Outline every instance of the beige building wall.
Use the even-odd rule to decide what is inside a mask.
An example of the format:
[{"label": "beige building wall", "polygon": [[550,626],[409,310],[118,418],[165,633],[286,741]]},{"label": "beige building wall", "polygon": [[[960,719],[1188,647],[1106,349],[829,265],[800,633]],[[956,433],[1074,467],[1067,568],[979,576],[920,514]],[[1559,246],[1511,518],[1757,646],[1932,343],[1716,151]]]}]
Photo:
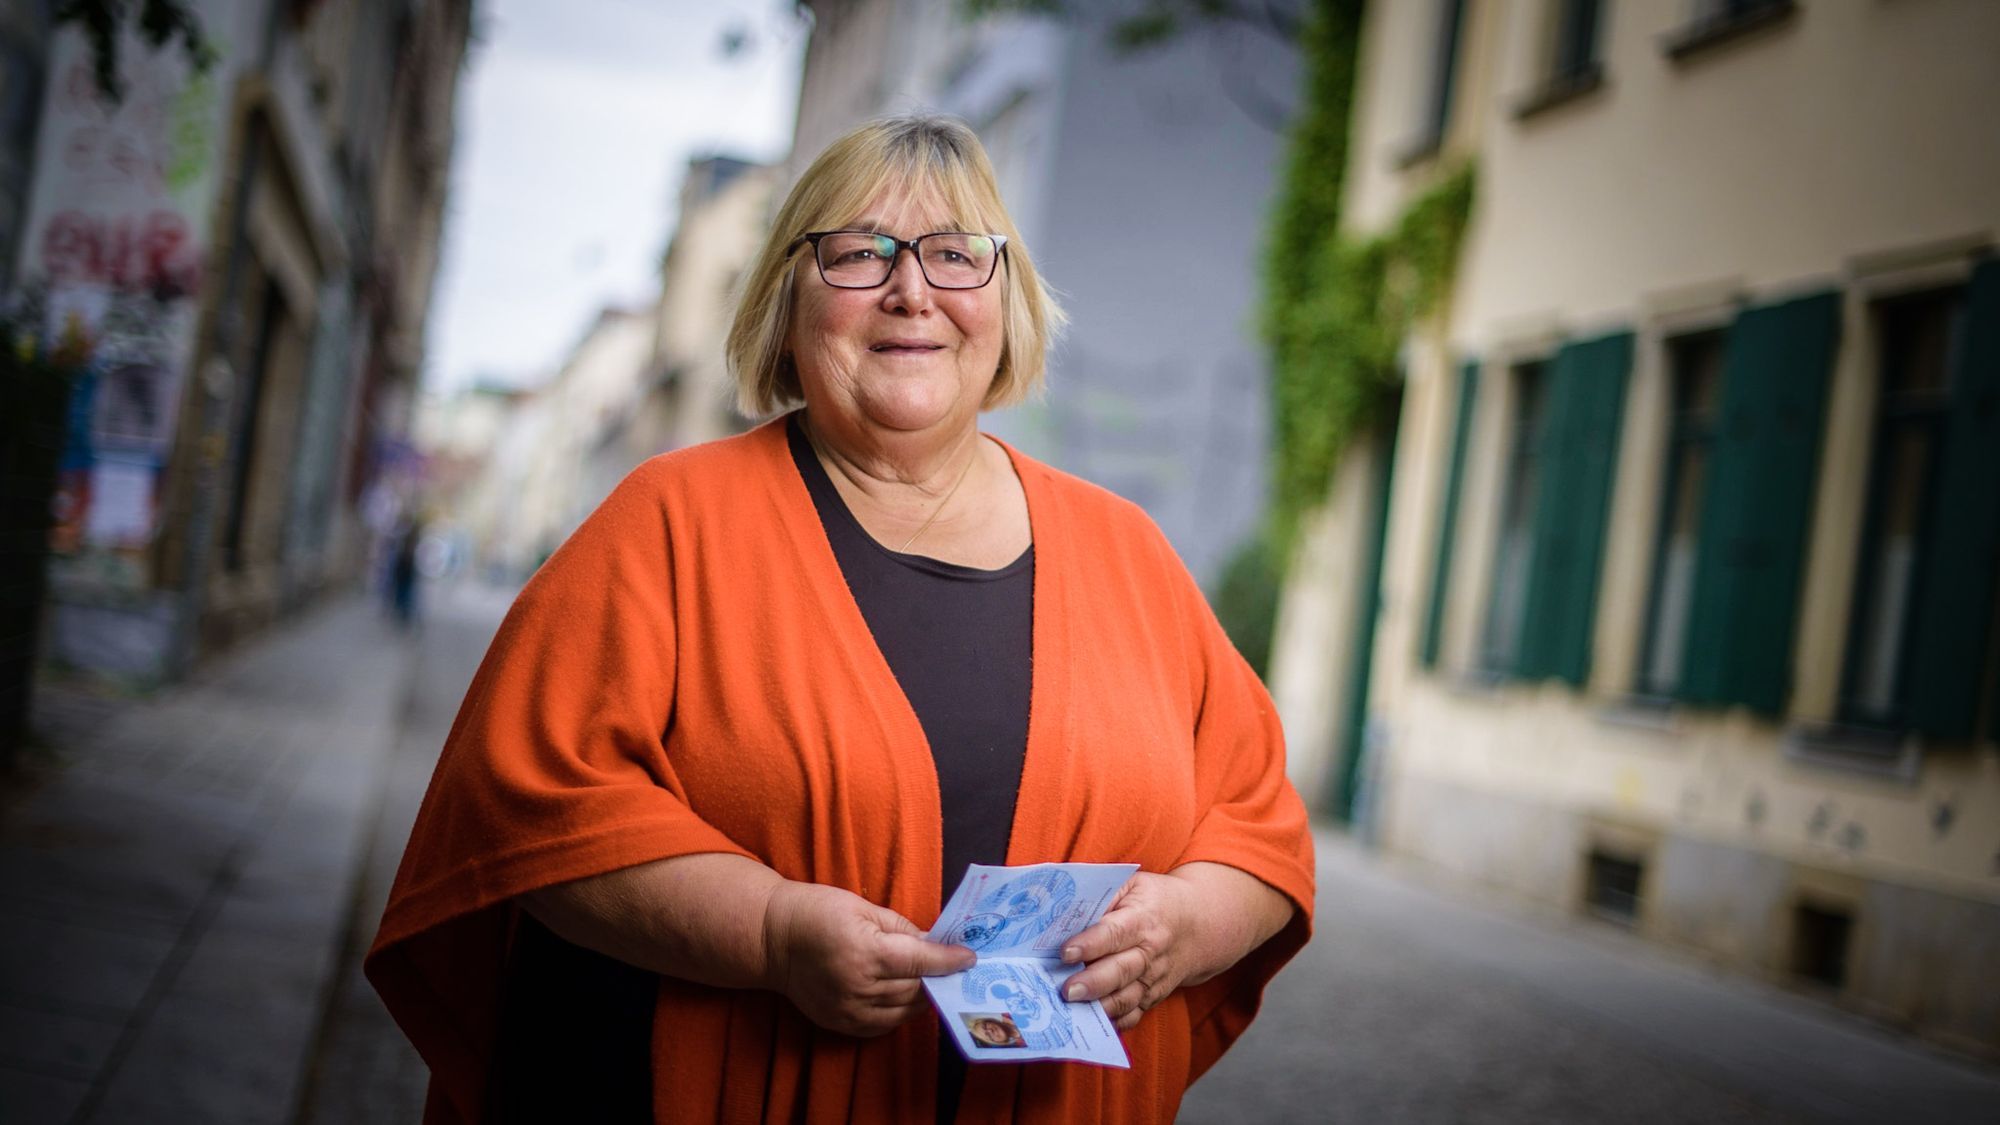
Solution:
[{"label": "beige building wall", "polygon": [[813,0],[804,6],[812,13],[813,27],[806,49],[793,144],[782,181],[787,191],[827,144],[860,121],[884,112],[883,103],[892,91],[898,90],[914,59],[907,49],[911,25],[922,14],[909,12],[910,0]]},{"label": "beige building wall", "polygon": [[[1866,494],[1877,392],[1873,300],[1963,279],[2000,236],[2000,157],[1990,113],[2000,102],[2000,6],[1976,0],[1894,3],[1805,0],[1769,26],[1676,59],[1666,49],[1693,7],[1678,0],[1607,0],[1600,38],[1601,87],[1523,116],[1544,72],[1553,3],[1467,3],[1453,113],[1439,154],[1413,157],[1435,46],[1437,4],[1371,4],[1359,73],[1345,215],[1352,229],[1377,230],[1455,160],[1477,159],[1479,193],[1446,323],[1410,348],[1370,706],[1387,735],[1379,829],[1386,847],[1561,909],[1578,909],[1591,850],[1644,862],[1640,931],[1782,979],[1792,967],[1798,907],[1816,904],[1854,918],[1844,1002],[1978,1052],[2000,1055],[2000,1003],[1986,998],[2000,954],[2000,747],[1902,743],[1899,756],[1869,761],[1821,750],[1805,735],[1834,717]],[[1630,699],[1644,625],[1670,420],[1665,339],[1688,330],[1726,325],[1745,304],[1829,289],[1843,293],[1843,330],[1832,373],[1796,637],[1792,696],[1782,723],[1731,712],[1637,706]],[[1549,357],[1560,343],[1617,329],[1635,333],[1586,689],[1495,681],[1479,672],[1477,648],[1489,601],[1512,409],[1511,363]],[[1483,364],[1463,483],[1439,669],[1418,667],[1462,360]],[[1287,631],[1280,639],[1283,675],[1311,679],[1296,664],[1315,642]],[[1287,592],[1288,624],[1338,580],[1325,568],[1318,593]],[[1317,639],[1321,651],[1346,643],[1336,631]]]},{"label": "beige building wall", "polygon": [[645,392],[655,331],[653,311],[605,309],[570,354],[548,395],[552,434],[537,474],[548,491],[547,508],[538,515],[543,537],[559,541],[569,535],[637,462],[628,460],[621,449],[608,449],[616,433],[627,423]]},{"label": "beige building wall", "polygon": [[483,572],[514,580],[524,579],[540,561],[541,553],[555,545],[542,539],[556,525],[542,459],[544,446],[551,436],[550,396],[546,389],[516,395],[497,429],[484,470],[469,486],[457,514],[470,535],[474,559]]},{"label": "beige building wall", "polygon": [[1285,731],[1287,774],[1309,804],[1319,804],[1331,794],[1336,781],[1343,720],[1350,708],[1354,655],[1346,641],[1355,634],[1368,561],[1366,549],[1385,452],[1376,442],[1363,441],[1348,450],[1337,466],[1327,501],[1305,516],[1287,573],[1274,632],[1268,684]]},{"label": "beige building wall", "polygon": [[775,186],[781,170],[774,166],[752,166],[735,173],[723,187],[701,196],[684,191],[677,230],[663,266],[654,365],[666,382],[648,401],[647,424],[638,428],[634,452],[647,455],[726,436],[745,425],[735,408],[735,386],[725,359],[726,335],[733,318],[742,275],[766,236]]}]

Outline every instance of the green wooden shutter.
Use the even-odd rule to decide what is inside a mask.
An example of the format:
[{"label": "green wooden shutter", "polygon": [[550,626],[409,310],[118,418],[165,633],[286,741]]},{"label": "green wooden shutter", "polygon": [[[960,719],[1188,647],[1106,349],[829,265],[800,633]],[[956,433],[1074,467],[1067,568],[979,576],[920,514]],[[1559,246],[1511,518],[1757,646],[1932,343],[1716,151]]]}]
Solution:
[{"label": "green wooden shutter", "polygon": [[1465,464],[1477,396],[1479,369],[1477,361],[1466,361],[1460,370],[1459,389],[1453,440],[1439,529],[1428,613],[1421,653],[1422,667],[1433,670],[1439,661],[1442,631]]},{"label": "green wooden shutter", "polygon": [[1549,413],[1539,470],[1540,483],[1534,527],[1533,559],[1515,672],[1524,678],[1557,677],[1581,688],[1588,679],[1594,618],[1632,344],[1629,332],[1565,345],[1551,364]]},{"label": "green wooden shutter", "polygon": [[1809,526],[1816,486],[1828,384],[1839,329],[1840,295],[1826,293],[1744,311],[1729,331],[1713,459],[1705,486],[1687,643],[1677,695],[1686,702],[1715,705],[1743,704],[1772,717],[1781,713],[1791,684],[1791,658]]},{"label": "green wooden shutter", "polygon": [[1555,602],[1571,580],[1574,503],[1569,494],[1573,480],[1564,466],[1572,444],[1572,416],[1576,414],[1579,370],[1574,361],[1574,345],[1566,345],[1548,365],[1544,375],[1541,428],[1536,440],[1535,506],[1531,517],[1528,571],[1513,665],[1514,676],[1531,680],[1544,678],[1553,672],[1553,637],[1557,630]]},{"label": "green wooden shutter", "polygon": [[1574,460],[1565,468],[1576,475],[1574,494],[1578,517],[1576,582],[1563,600],[1562,630],[1559,635],[1555,673],[1579,688],[1589,679],[1596,605],[1609,526],[1609,507],[1615,479],[1633,342],[1631,334],[1623,333],[1580,344],[1578,361],[1584,371],[1583,385],[1589,389],[1580,415]]},{"label": "green wooden shutter", "polygon": [[1975,271],[1964,306],[1961,345],[1952,380],[1936,485],[1929,499],[1929,530],[1918,567],[1908,666],[1908,717],[1913,728],[1943,740],[1969,739],[1973,735],[1988,647],[1996,573],[2000,573],[2000,261],[1985,261]]}]

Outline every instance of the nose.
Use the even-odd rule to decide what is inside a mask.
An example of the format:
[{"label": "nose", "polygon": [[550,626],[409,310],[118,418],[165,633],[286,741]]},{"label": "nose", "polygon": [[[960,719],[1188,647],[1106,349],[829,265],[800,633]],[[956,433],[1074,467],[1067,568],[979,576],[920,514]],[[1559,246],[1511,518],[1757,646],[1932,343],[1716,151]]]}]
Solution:
[{"label": "nose", "polygon": [[915,313],[928,308],[931,303],[930,285],[923,273],[915,251],[907,247],[899,247],[892,265],[891,275],[883,287],[885,307],[893,311]]}]

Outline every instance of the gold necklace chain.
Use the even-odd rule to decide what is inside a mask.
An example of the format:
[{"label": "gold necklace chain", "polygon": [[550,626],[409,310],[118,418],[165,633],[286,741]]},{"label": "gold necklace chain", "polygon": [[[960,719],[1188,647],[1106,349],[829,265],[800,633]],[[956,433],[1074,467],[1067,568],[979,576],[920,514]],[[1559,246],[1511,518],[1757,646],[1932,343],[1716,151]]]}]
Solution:
[{"label": "gold necklace chain", "polygon": [[906,553],[909,546],[926,530],[932,525],[951,500],[960,486],[969,474],[969,470],[978,453],[976,448],[968,458],[959,476],[951,488],[930,515],[898,550],[898,553]]},{"label": "gold necklace chain", "polygon": [[[976,451],[968,458],[957,479],[928,517],[897,550],[897,553],[907,553],[908,547],[934,523],[968,476],[971,465],[978,455]],[[827,456],[808,414],[802,419],[804,431],[810,444],[821,457]]]}]

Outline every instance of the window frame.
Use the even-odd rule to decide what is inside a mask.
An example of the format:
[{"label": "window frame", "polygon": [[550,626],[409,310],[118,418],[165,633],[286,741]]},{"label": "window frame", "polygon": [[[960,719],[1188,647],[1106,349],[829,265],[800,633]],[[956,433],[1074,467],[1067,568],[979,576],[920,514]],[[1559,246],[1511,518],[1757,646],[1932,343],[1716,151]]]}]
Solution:
[{"label": "window frame", "polygon": [[[1534,86],[1516,102],[1512,113],[1517,120],[1524,120],[1602,88],[1605,84],[1604,49],[1606,19],[1610,6],[1603,0],[1547,0],[1544,16],[1545,23]],[[1565,58],[1565,44],[1573,45],[1572,34],[1580,12],[1589,11],[1588,35],[1575,37],[1583,42],[1582,52],[1575,58]]]},{"label": "window frame", "polygon": [[[1538,353],[1511,358],[1504,363],[1507,379],[1507,444],[1502,467],[1502,489],[1488,589],[1474,665],[1482,676],[1496,681],[1513,677],[1523,628],[1529,581],[1532,574],[1534,509],[1541,486],[1541,444],[1548,421],[1550,375],[1554,361],[1554,354]],[[1513,527],[1509,516],[1518,516],[1529,539],[1528,549],[1517,563],[1513,581],[1519,584],[1517,618],[1503,650],[1497,633],[1507,565],[1508,540]],[[1522,462],[1532,465],[1531,488],[1522,489]]]},{"label": "window frame", "polygon": [[1690,4],[1690,13],[1685,23],[1661,39],[1661,48],[1672,62],[1681,63],[1708,52],[1712,48],[1790,21],[1797,11],[1797,0],[1724,0],[1712,10],[1704,11],[1698,1]]},{"label": "window frame", "polygon": [[[1722,383],[1727,363],[1728,327],[1718,325],[1675,333],[1662,342],[1668,358],[1670,409],[1670,427],[1665,451],[1666,469],[1660,490],[1641,636],[1631,687],[1632,698],[1648,703],[1671,704],[1679,688],[1679,668],[1674,669],[1675,682],[1663,687],[1650,677],[1651,656],[1661,626],[1660,603],[1664,593],[1666,555],[1685,481],[1684,450],[1698,445],[1711,462],[1719,424]],[[1680,350],[1712,342],[1717,349],[1716,394],[1705,415],[1682,408],[1682,381],[1691,374],[1681,361]],[[1698,513],[1696,524],[1697,537],[1701,526]]]},{"label": "window frame", "polygon": [[[1850,729],[1898,734],[1909,730],[1907,684],[1913,655],[1909,637],[1915,612],[1907,611],[1898,626],[1889,707],[1885,715],[1865,714],[1858,699],[1864,661],[1863,642],[1876,602],[1888,494],[1887,457],[1895,437],[1912,426],[1922,426],[1927,433],[1913,558],[1904,599],[1911,608],[1919,604],[1922,561],[1931,547],[1937,519],[1936,488],[1944,446],[1944,428],[1951,411],[1957,360],[1965,340],[1965,290],[1963,285],[1949,285],[1899,294],[1874,301],[1869,309],[1877,383],[1871,409],[1863,520],[1856,550],[1848,617],[1842,641],[1841,666],[1835,709],[1837,723]],[[1929,402],[1890,403],[1887,318],[1896,307],[1934,301],[1950,303],[1942,384],[1929,393]]]},{"label": "window frame", "polygon": [[1397,162],[1400,167],[1407,167],[1433,157],[1442,150],[1453,119],[1453,104],[1457,96],[1458,59],[1462,52],[1468,0],[1437,0],[1431,40],[1431,66],[1424,76],[1418,134],[1406,145]]}]

